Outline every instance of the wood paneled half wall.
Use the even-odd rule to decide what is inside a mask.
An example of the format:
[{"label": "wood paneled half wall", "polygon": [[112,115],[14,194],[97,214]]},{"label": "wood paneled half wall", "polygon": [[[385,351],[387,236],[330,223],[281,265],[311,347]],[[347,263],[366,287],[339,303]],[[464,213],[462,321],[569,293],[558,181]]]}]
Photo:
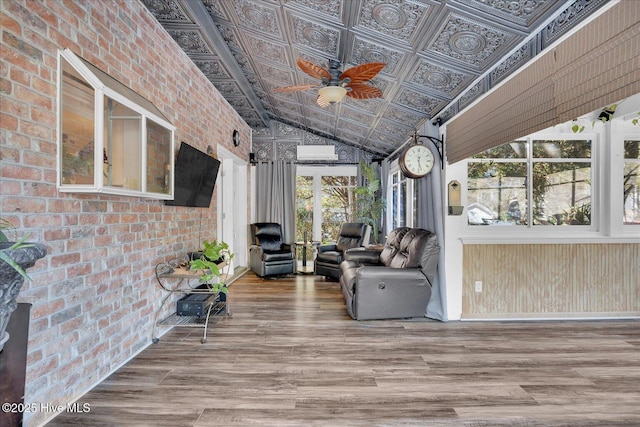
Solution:
[{"label": "wood paneled half wall", "polygon": [[[640,244],[464,244],[463,249],[463,319],[540,318],[579,318],[640,316]],[[475,281],[482,281],[482,292],[476,292]]]}]

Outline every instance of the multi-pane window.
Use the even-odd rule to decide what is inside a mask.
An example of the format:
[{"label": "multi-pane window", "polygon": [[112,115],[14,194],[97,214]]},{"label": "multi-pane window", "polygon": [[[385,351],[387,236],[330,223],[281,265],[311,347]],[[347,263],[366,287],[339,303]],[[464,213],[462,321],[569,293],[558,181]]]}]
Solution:
[{"label": "multi-pane window", "polygon": [[354,216],[355,212],[356,168],[352,166],[346,167],[328,167],[298,166],[297,170],[296,197],[296,241],[304,241],[305,233],[308,240],[320,241],[324,243],[335,241],[341,226],[344,222],[351,222],[355,220]]},{"label": "multi-pane window", "polygon": [[624,147],[623,195],[624,211],[624,217],[623,221],[625,225],[640,225],[640,140],[624,140]]},{"label": "multi-pane window", "polygon": [[591,225],[592,179],[591,154],[592,146],[591,140],[549,140],[529,139],[525,141],[514,141],[483,152],[469,160],[467,169],[468,179],[468,224],[475,225],[511,224],[529,227],[544,225]]},{"label": "multi-pane window", "polygon": [[342,223],[354,221],[356,176],[323,176],[321,180],[322,229],[322,242],[335,241]]},{"label": "multi-pane window", "polygon": [[70,51],[66,50],[59,54],[59,113],[58,188],[64,192],[90,192],[137,196],[168,200],[173,199],[173,133],[175,129],[153,104],[91,64],[78,57]]}]

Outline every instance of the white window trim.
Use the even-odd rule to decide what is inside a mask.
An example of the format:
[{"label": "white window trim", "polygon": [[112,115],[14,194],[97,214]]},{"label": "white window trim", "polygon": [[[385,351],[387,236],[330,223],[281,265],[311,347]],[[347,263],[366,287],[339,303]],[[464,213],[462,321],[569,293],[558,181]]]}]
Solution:
[{"label": "white window trim", "polygon": [[[147,120],[150,120],[169,130],[171,134],[170,148],[172,152],[169,157],[171,176],[173,178],[174,164],[174,158],[173,151],[175,127],[162,117],[122,95],[117,91],[104,84],[88,67],[84,62],[69,49],[58,50],[58,70],[59,82],[57,92],[57,134],[58,141],[57,170],[57,187],[60,192],[81,193],[99,193],[128,196],[134,196],[165,200],[173,200],[173,179],[171,179],[169,194],[150,192],[146,190],[147,184],[145,177],[145,173],[147,166],[147,152],[146,148],[147,132]],[[79,73],[94,90],[94,184],[88,185],[62,184],[62,130],[61,121],[63,104],[61,101],[63,96],[62,89],[62,62],[63,58]],[[104,185],[102,178],[103,171],[104,127],[103,109],[105,96],[140,114],[141,134],[141,169],[142,173],[141,190],[135,190]]]},{"label": "white window trim", "polygon": [[[625,138],[638,138],[640,134],[640,127],[629,125],[631,118],[637,118],[640,93],[619,103],[616,114],[611,122],[603,123],[593,119],[592,115],[587,115],[584,119],[588,122],[586,132],[576,133],[571,131],[572,122],[567,122],[528,136],[532,139],[591,139],[593,144],[592,149],[592,224],[588,226],[536,226],[529,228],[522,226],[497,226],[479,227],[468,225],[466,217],[466,208],[463,214],[464,220],[457,238],[465,244],[523,244],[574,243],[578,244],[597,243],[640,243],[640,225],[623,225],[622,185],[623,155],[623,142]],[[468,207],[467,159],[446,168],[456,173],[448,173],[447,180],[457,179],[462,185],[462,205]],[[623,120],[627,120],[627,124],[621,125]]]},{"label": "white window trim", "polygon": [[312,240],[317,241],[322,241],[322,185],[321,178],[324,176],[357,176],[357,166],[353,165],[333,166],[316,166],[296,165],[296,176],[308,176],[313,177],[313,228],[312,232],[313,236]]}]

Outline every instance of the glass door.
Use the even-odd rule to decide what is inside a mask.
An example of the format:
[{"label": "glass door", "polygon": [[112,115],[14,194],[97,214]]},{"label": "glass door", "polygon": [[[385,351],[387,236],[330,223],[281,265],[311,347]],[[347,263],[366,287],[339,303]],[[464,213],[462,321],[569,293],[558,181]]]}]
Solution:
[{"label": "glass door", "polygon": [[[355,194],[357,167],[353,166],[320,167],[314,166],[297,166],[296,206],[296,242],[311,242],[326,243],[335,241],[342,223],[353,221],[355,206]],[[307,251],[307,262],[311,262],[313,258],[312,251]],[[303,254],[297,253],[298,262],[301,263]]]}]

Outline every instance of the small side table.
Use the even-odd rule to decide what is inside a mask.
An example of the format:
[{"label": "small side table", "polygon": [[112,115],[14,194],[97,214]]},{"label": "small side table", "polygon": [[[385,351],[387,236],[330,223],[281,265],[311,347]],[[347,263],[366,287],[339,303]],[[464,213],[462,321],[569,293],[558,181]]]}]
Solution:
[{"label": "small side table", "polygon": [[302,266],[297,268],[297,273],[302,274],[311,274],[315,271],[313,265],[307,267],[307,249],[311,248],[312,251],[321,243],[316,241],[311,241],[305,242],[299,241],[301,242],[295,242],[296,254],[295,253],[296,262],[297,267],[297,260],[298,250],[302,247]]}]

